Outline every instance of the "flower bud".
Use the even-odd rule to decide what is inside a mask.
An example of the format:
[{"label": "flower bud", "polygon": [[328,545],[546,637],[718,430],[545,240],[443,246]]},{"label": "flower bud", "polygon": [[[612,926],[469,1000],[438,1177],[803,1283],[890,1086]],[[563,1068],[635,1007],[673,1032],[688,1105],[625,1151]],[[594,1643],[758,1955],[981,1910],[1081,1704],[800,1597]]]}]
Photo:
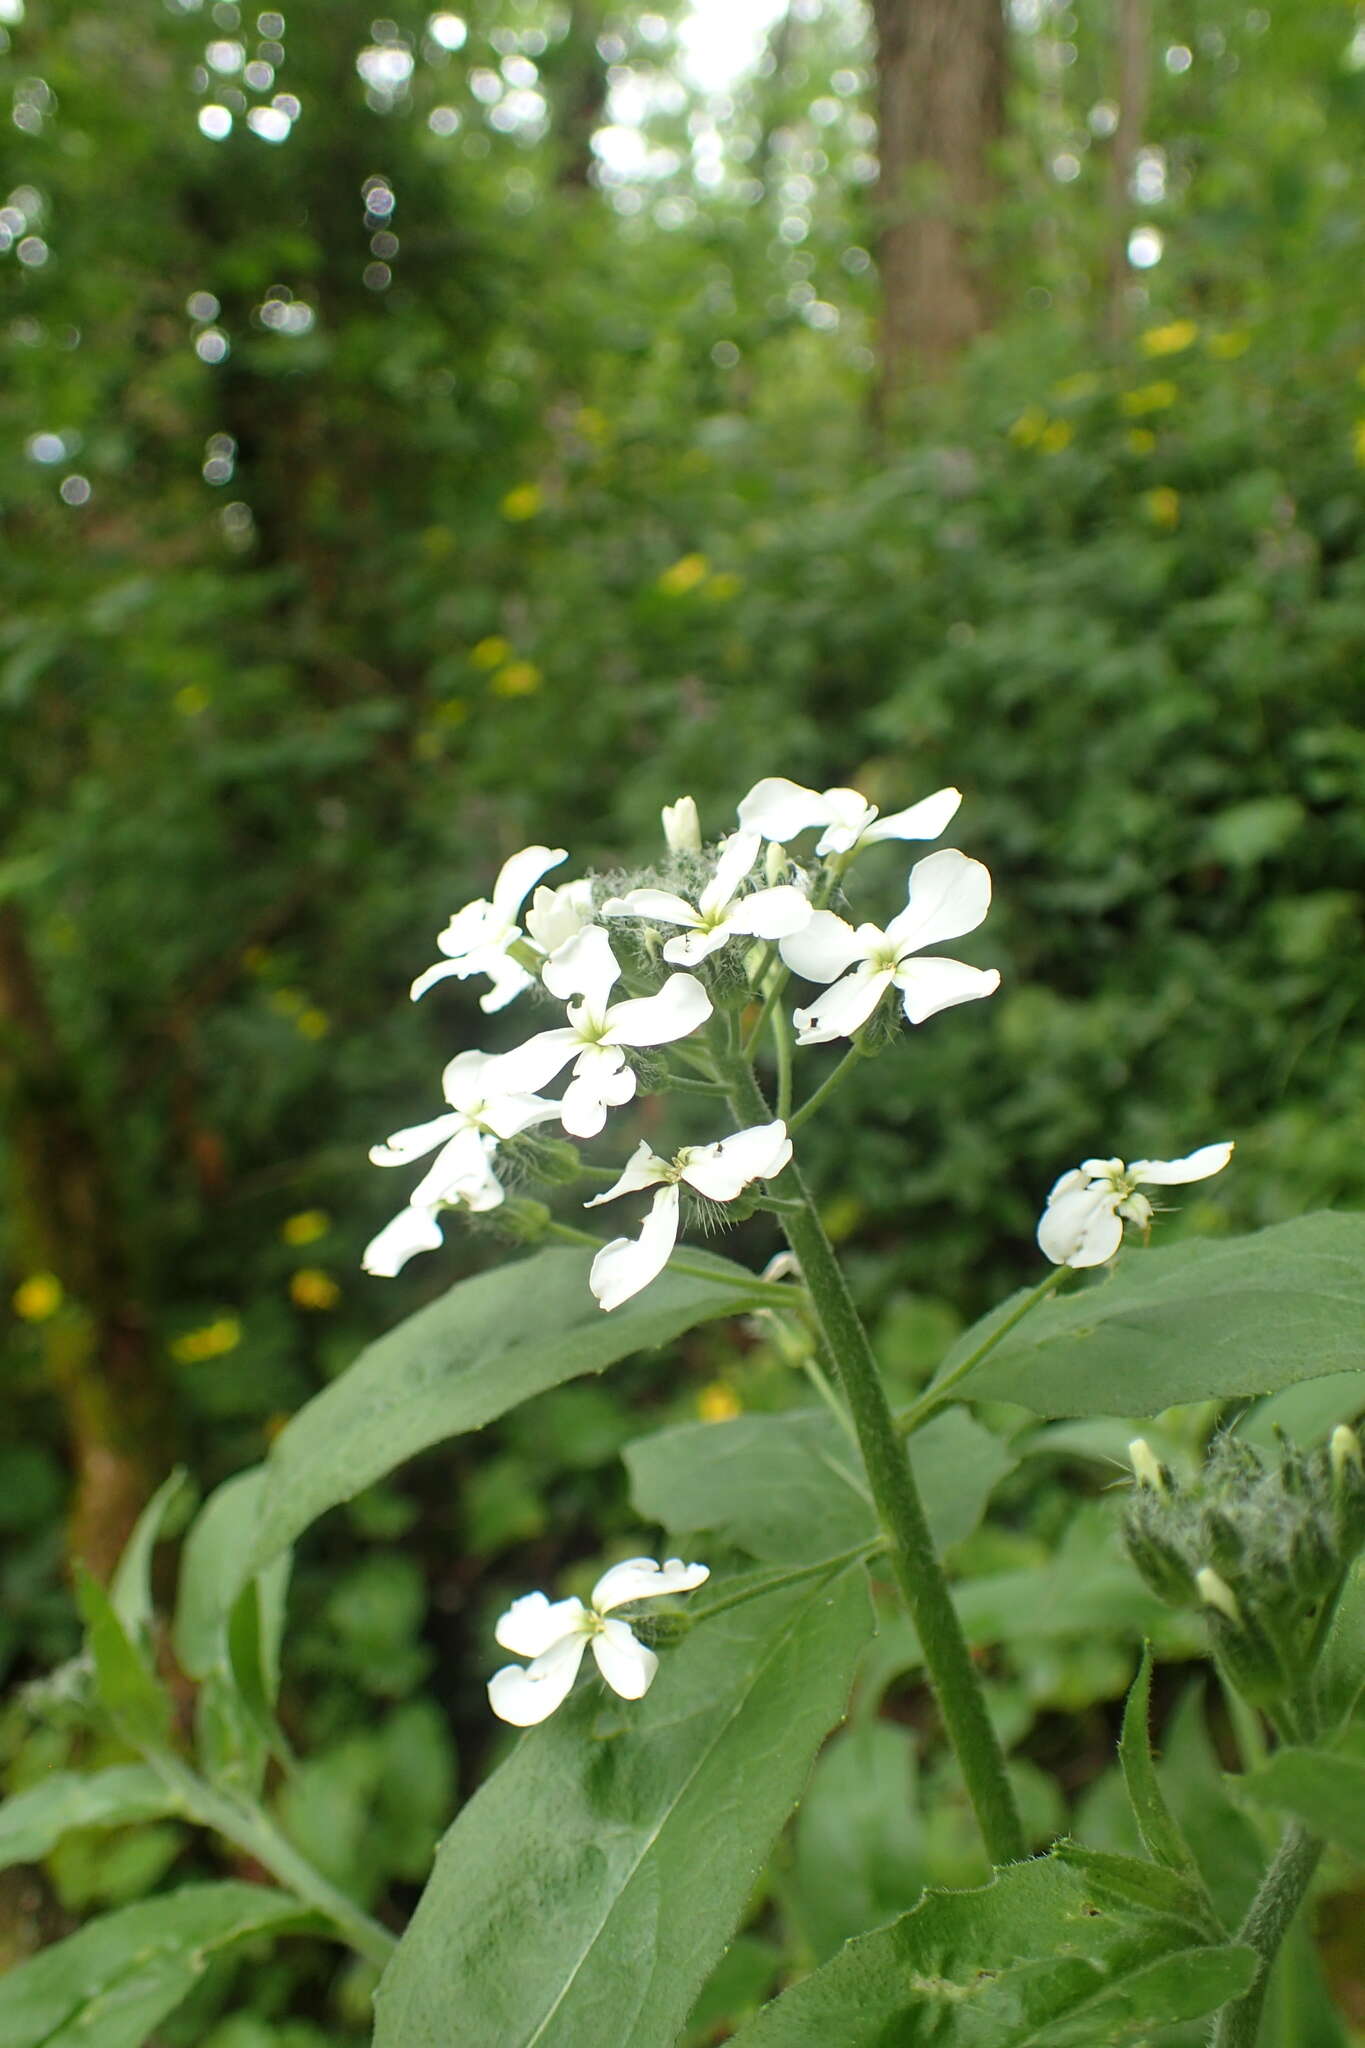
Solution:
[{"label": "flower bud", "polygon": [[502,1154],[508,1161],[523,1166],[528,1174],[551,1186],[568,1186],[580,1180],[582,1172],[581,1156],[577,1147],[567,1141],[544,1137],[529,1131],[502,1143]]},{"label": "flower bud", "polygon": [[1220,1574],[1211,1567],[1206,1566],[1199,1569],[1195,1574],[1195,1584],[1201,1600],[1208,1606],[1212,1607],[1234,1623],[1240,1623],[1242,1617],[1235,1595]]},{"label": "flower bud", "polygon": [[550,1208],[538,1201],[522,1197],[508,1198],[497,1210],[489,1212],[489,1216],[503,1233],[520,1242],[531,1244],[542,1242],[546,1237],[552,1218]]},{"label": "flower bud", "polygon": [[1130,1441],[1128,1452],[1137,1485],[1163,1496],[1169,1493],[1169,1473],[1156,1457],[1145,1439],[1138,1438]]},{"label": "flower bud", "polygon": [[667,847],[674,854],[700,854],[702,844],[698,809],[694,800],[689,794],[677,800],[675,804],[664,807],[661,814],[663,830]]},{"label": "flower bud", "polygon": [[1339,1491],[1349,1478],[1357,1483],[1365,1477],[1365,1462],[1359,1437],[1355,1430],[1342,1423],[1333,1430],[1329,1443],[1329,1458],[1334,1484]]},{"label": "flower bud", "polygon": [[1163,1496],[1140,1486],[1131,1498],[1123,1529],[1126,1544],[1135,1566],[1152,1591],[1170,1606],[1183,1607],[1192,1606],[1198,1597],[1192,1573],[1179,1545],[1167,1528]]},{"label": "flower bud", "polygon": [[787,877],[789,861],[785,847],[775,841],[769,841],[766,847],[764,862],[765,880],[769,886],[776,886],[782,883]]}]

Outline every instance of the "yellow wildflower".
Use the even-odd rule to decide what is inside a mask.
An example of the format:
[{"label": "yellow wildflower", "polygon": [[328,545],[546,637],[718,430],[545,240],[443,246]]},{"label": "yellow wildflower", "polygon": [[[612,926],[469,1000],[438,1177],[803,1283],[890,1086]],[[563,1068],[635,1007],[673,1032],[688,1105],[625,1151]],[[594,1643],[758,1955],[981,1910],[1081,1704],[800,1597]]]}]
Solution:
[{"label": "yellow wildflower", "polygon": [[54,1274],[44,1271],[29,1275],[14,1292],[12,1299],[15,1312],[22,1319],[32,1322],[42,1322],[55,1315],[64,1300],[64,1292],[60,1282]]},{"label": "yellow wildflower", "polygon": [[1216,360],[1232,360],[1244,354],[1251,345],[1251,333],[1245,329],[1231,329],[1220,333],[1210,334],[1205,343],[1208,354]]},{"label": "yellow wildflower", "polygon": [[239,1347],[242,1333],[239,1319],[229,1316],[185,1333],[171,1342],[170,1351],[176,1361],[183,1364],[198,1364],[226,1354]]},{"label": "yellow wildflower", "polygon": [[542,673],[536,665],[528,660],[517,660],[507,664],[492,676],[489,687],[495,694],[505,698],[513,698],[532,694],[539,690],[543,681]]},{"label": "yellow wildflower", "polygon": [[707,558],[698,552],[682,557],[661,573],[657,580],[657,588],[668,596],[686,595],[706,578],[708,570]]},{"label": "yellow wildflower", "polygon": [[1141,501],[1148,518],[1156,525],[1167,530],[1174,529],[1180,522],[1181,511],[1179,494],[1172,486],[1156,486],[1144,493]]},{"label": "yellow wildflower", "polygon": [[434,719],[444,726],[457,727],[466,721],[470,713],[470,707],[467,700],[458,696],[452,696],[441,702],[434,712]]},{"label": "yellow wildflower", "polygon": [[318,1240],[329,1232],[332,1220],[327,1211],[320,1209],[311,1209],[296,1213],[285,1220],[281,1227],[280,1236],[286,1244],[297,1247],[305,1246]]},{"label": "yellow wildflower", "polygon": [[308,1006],[303,1009],[296,1018],[296,1028],[301,1035],[308,1039],[316,1041],[327,1035],[331,1028],[330,1018],[323,1010],[315,1006]]},{"label": "yellow wildflower", "polygon": [[1146,355],[1156,357],[1180,353],[1194,344],[1199,332],[1197,323],[1189,319],[1182,319],[1145,331],[1140,338],[1140,346]]},{"label": "yellow wildflower", "polygon": [[731,1419],[741,1413],[741,1403],[731,1388],[720,1382],[714,1382],[701,1390],[697,1402],[698,1414],[703,1421],[716,1422]]},{"label": "yellow wildflower", "polygon": [[1135,456],[1146,456],[1156,448],[1156,436],[1149,428],[1135,427],[1128,430],[1125,438],[1128,451]]},{"label": "yellow wildflower", "polygon": [[1168,380],[1161,380],[1123,393],[1120,398],[1120,409],[1127,417],[1139,417],[1152,412],[1166,409],[1175,403],[1179,395],[1178,387]]},{"label": "yellow wildflower", "polygon": [[211,701],[209,692],[202,686],[197,684],[188,684],[176,691],[173,701],[176,709],[184,717],[197,717],[207,709]]},{"label": "yellow wildflower", "polygon": [[328,1274],[320,1269],[304,1268],[294,1272],[289,1281],[289,1295],[296,1306],[313,1311],[328,1311],[335,1307],[341,1296],[341,1290],[337,1282]]},{"label": "yellow wildflower", "polygon": [[1047,416],[1039,406],[1030,406],[1014,420],[1008,430],[1008,437],[1016,447],[1026,448],[1036,445],[1041,438],[1047,426]]},{"label": "yellow wildflower", "polygon": [[520,485],[507,492],[501,501],[500,509],[503,517],[512,522],[522,522],[532,519],[541,509],[543,500],[541,490],[535,482]]},{"label": "yellow wildflower", "polygon": [[1046,453],[1055,453],[1064,450],[1070,443],[1073,438],[1074,430],[1071,424],[1064,420],[1053,420],[1044,430],[1039,441],[1040,449]]},{"label": "yellow wildflower", "polygon": [[470,660],[476,667],[486,670],[496,669],[512,655],[513,650],[510,642],[498,635],[490,635],[480,640],[471,650]]}]

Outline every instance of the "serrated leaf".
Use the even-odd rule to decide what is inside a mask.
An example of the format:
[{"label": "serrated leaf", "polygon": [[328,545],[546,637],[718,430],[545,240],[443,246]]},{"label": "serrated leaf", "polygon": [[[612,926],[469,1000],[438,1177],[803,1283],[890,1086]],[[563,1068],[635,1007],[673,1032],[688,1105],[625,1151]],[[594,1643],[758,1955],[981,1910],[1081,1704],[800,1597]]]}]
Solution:
[{"label": "serrated leaf", "polygon": [[1162,1791],[1150,1745],[1150,1702],[1152,1667],[1151,1645],[1145,1643],[1139,1668],[1127,1700],[1119,1749],[1119,1758],[1132,1809],[1144,1846],[1155,1861],[1193,1881],[1203,1890],[1198,1867]]},{"label": "serrated leaf", "polygon": [[185,1812],[182,1800],[147,1765],[129,1763],[90,1773],[58,1771],[0,1804],[0,1869],[46,1856],[64,1835],[76,1829],[123,1826]]},{"label": "serrated leaf", "polygon": [[1059,1860],[1085,1874],[1094,1896],[1104,1903],[1174,1916],[1197,1927],[1202,1936],[1218,1938],[1222,1932],[1213,1921],[1198,1877],[1192,1880],[1159,1864],[1126,1854],[1063,1843],[1055,1852]]},{"label": "serrated leaf", "polygon": [[484,1425],[539,1392],[670,1341],[694,1325],[754,1306],[753,1277],[730,1262],[690,1249],[687,1262],[715,1274],[712,1282],[668,1270],[643,1294],[607,1316],[598,1306],[586,1285],[592,1254],[572,1248],[552,1248],[460,1283],[365,1350],[351,1368],[299,1412],[275,1441],[269,1456],[251,1570],[266,1564],[316,1518],[429,1446]]},{"label": "serrated leaf", "polygon": [[[1181,1403],[1258,1395],[1357,1366],[1365,1346],[1365,1215],[1320,1212],[1237,1238],[1190,1242],[1154,1251],[1127,1246],[1112,1274],[1037,1306],[959,1386],[963,1398],[1009,1400],[1048,1416],[1149,1415]],[[959,1339],[941,1368],[945,1374],[975,1349],[1004,1311],[998,1310]]]},{"label": "serrated leaf", "polygon": [[1290,1746],[1277,1751],[1266,1763],[1235,1781],[1237,1790],[1256,1804],[1294,1816],[1311,1831],[1341,1846],[1358,1860],[1365,1862],[1365,1761],[1323,1749]]},{"label": "serrated leaf", "polygon": [[171,1723],[171,1701],[155,1676],[144,1650],[129,1635],[104,1588],[78,1563],[76,1567],[77,1602],[87,1625],[87,1645],[94,1664],[96,1687],[100,1703],[129,1741],[139,1747],[164,1747]]},{"label": "serrated leaf", "polygon": [[[878,1528],[856,1447],[825,1410],[803,1409],[783,1414],[746,1416],[723,1422],[679,1425],[632,1443],[625,1451],[633,1504],[643,1519],[679,1533],[705,1530],[761,1559],[795,1564],[835,1556],[877,1537]],[[976,1527],[992,1489],[1015,1462],[1008,1447],[959,1408],[936,1417],[911,1439],[909,1450],[933,1533],[940,1548],[963,1539]]]},{"label": "serrated leaf", "polygon": [[1094,2048],[1144,2039],[1155,2027],[1202,2016],[1248,1989],[1257,1960],[1247,1947],[1208,1947],[1175,1917],[1102,1902],[1089,1875],[1054,1856],[1006,1868],[981,1891],[930,1894],[916,1909],[845,1947],[839,1956],[783,1995],[733,2038],[738,2048],[923,2048]]},{"label": "serrated leaf", "polygon": [[220,1953],[251,1935],[316,1923],[316,1914],[293,1896],[264,1886],[227,1882],[183,1888],[103,1916],[0,1977],[0,2038],[7,2048],[143,2048],[154,2027],[186,1997]]},{"label": "serrated leaf", "polygon": [[778,1589],[702,1621],[668,1650],[652,1691],[639,1704],[616,1702],[594,1678],[548,1723],[529,1732],[461,1814],[443,1842],[430,1883],[377,1995],[376,2048],[448,2048],[453,2014],[459,2014],[461,2048],[671,2048],[701,1986],[724,1947],[822,1738],[844,1709],[855,1661],[872,1625],[864,1574],[848,1568],[833,1577]]}]

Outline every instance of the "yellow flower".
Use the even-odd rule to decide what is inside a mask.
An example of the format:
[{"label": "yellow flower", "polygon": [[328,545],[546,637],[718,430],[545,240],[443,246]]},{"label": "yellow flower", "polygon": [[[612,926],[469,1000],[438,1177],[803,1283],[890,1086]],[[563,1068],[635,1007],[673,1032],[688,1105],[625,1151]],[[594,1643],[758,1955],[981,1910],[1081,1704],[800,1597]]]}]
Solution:
[{"label": "yellow flower", "polygon": [[328,1311],[335,1307],[341,1296],[341,1289],[335,1280],[321,1269],[305,1268],[296,1271],[290,1278],[289,1289],[291,1300],[300,1308],[317,1311]]},{"label": "yellow flower", "polygon": [[682,557],[661,573],[657,580],[657,586],[660,591],[671,596],[684,595],[696,588],[707,576],[708,568],[707,558],[698,552]]},{"label": "yellow flower", "polygon": [[538,485],[532,482],[520,485],[509,491],[502,499],[500,509],[504,518],[512,522],[523,522],[534,518],[542,506],[542,494]]},{"label": "yellow flower", "polygon": [[1139,387],[1120,395],[1120,409],[1127,417],[1138,417],[1148,413],[1165,409],[1174,404],[1179,396],[1178,387],[1167,379]]},{"label": "yellow flower", "polygon": [[535,664],[527,660],[518,660],[509,663],[492,676],[489,688],[497,695],[508,699],[532,694],[539,690],[543,681],[542,673]]},{"label": "yellow flower", "polygon": [[1046,453],[1055,453],[1063,450],[1072,442],[1074,430],[1070,423],[1063,420],[1053,420],[1044,430],[1039,441],[1040,449]]},{"label": "yellow flower", "polygon": [[316,1241],[327,1234],[331,1227],[331,1216],[323,1209],[311,1209],[291,1215],[281,1226],[280,1235],[285,1243],[292,1246],[300,1247]]},{"label": "yellow flower", "polygon": [[237,1348],[241,1341],[241,1326],[238,1318],[229,1316],[185,1333],[171,1342],[170,1351],[176,1361],[183,1364],[201,1363],[226,1354]]},{"label": "yellow flower", "polygon": [[1145,456],[1151,453],[1156,446],[1156,436],[1150,429],[1138,427],[1128,429],[1125,439],[1127,447],[1130,453],[1136,456]]},{"label": "yellow flower", "polygon": [[316,1041],[327,1035],[331,1027],[329,1016],[318,1007],[308,1006],[303,1009],[296,1018],[296,1028],[301,1035],[308,1039]]},{"label": "yellow flower", "polygon": [[697,1403],[699,1416],[703,1421],[716,1422],[731,1419],[741,1413],[741,1403],[731,1388],[720,1382],[714,1382],[701,1390]]},{"label": "yellow flower", "polygon": [[711,575],[705,584],[703,594],[710,600],[716,602],[727,602],[734,598],[743,588],[743,578],[736,573],[722,571]]},{"label": "yellow flower", "polygon": [[1140,339],[1140,347],[1149,356],[1157,357],[1179,353],[1192,346],[1198,336],[1198,324],[1191,319],[1182,319],[1145,331]]},{"label": "yellow flower", "polygon": [[1358,463],[1365,467],[1365,418],[1355,422],[1352,431],[1352,445],[1355,458]]},{"label": "yellow flower", "polygon": [[1156,525],[1169,531],[1179,525],[1181,513],[1179,493],[1171,486],[1158,486],[1143,493],[1141,501],[1148,518]]},{"label": "yellow flower", "polygon": [[286,1017],[296,1017],[306,1008],[306,999],[301,991],[291,986],[285,986],[269,992],[266,1000],[269,1008],[277,1014]]},{"label": "yellow flower", "polygon": [[1008,437],[1015,446],[1027,449],[1037,444],[1047,426],[1047,417],[1040,407],[1030,406],[1014,420],[1008,430]]},{"label": "yellow flower", "polygon": [[470,660],[476,667],[486,670],[496,669],[513,654],[513,650],[510,642],[498,635],[491,635],[480,640],[471,650]]},{"label": "yellow flower", "polygon": [[434,713],[435,720],[444,726],[457,727],[466,721],[470,713],[470,706],[466,699],[456,696],[452,696],[442,701]]},{"label": "yellow flower", "polygon": [[197,717],[207,709],[211,701],[209,692],[202,686],[197,684],[188,684],[176,691],[173,701],[176,709],[183,717]]},{"label": "yellow flower", "polygon": [[1217,360],[1232,360],[1244,354],[1251,345],[1251,333],[1244,329],[1231,329],[1208,336],[1205,346],[1209,355]]},{"label": "yellow flower", "polygon": [[32,1322],[42,1322],[55,1315],[64,1300],[64,1292],[60,1282],[54,1274],[44,1271],[30,1275],[15,1290],[12,1299],[15,1312],[22,1319]]}]

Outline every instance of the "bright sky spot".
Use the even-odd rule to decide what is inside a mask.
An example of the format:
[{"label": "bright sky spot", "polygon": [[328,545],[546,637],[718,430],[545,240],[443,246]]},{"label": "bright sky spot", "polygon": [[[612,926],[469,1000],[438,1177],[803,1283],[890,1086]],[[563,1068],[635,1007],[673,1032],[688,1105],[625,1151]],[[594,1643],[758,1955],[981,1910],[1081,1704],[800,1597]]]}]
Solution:
[{"label": "bright sky spot", "polygon": [[690,12],[679,22],[677,36],[681,54],[681,69],[688,82],[708,91],[722,92],[756,62],[769,29],[784,10],[785,0],[694,0]]}]

